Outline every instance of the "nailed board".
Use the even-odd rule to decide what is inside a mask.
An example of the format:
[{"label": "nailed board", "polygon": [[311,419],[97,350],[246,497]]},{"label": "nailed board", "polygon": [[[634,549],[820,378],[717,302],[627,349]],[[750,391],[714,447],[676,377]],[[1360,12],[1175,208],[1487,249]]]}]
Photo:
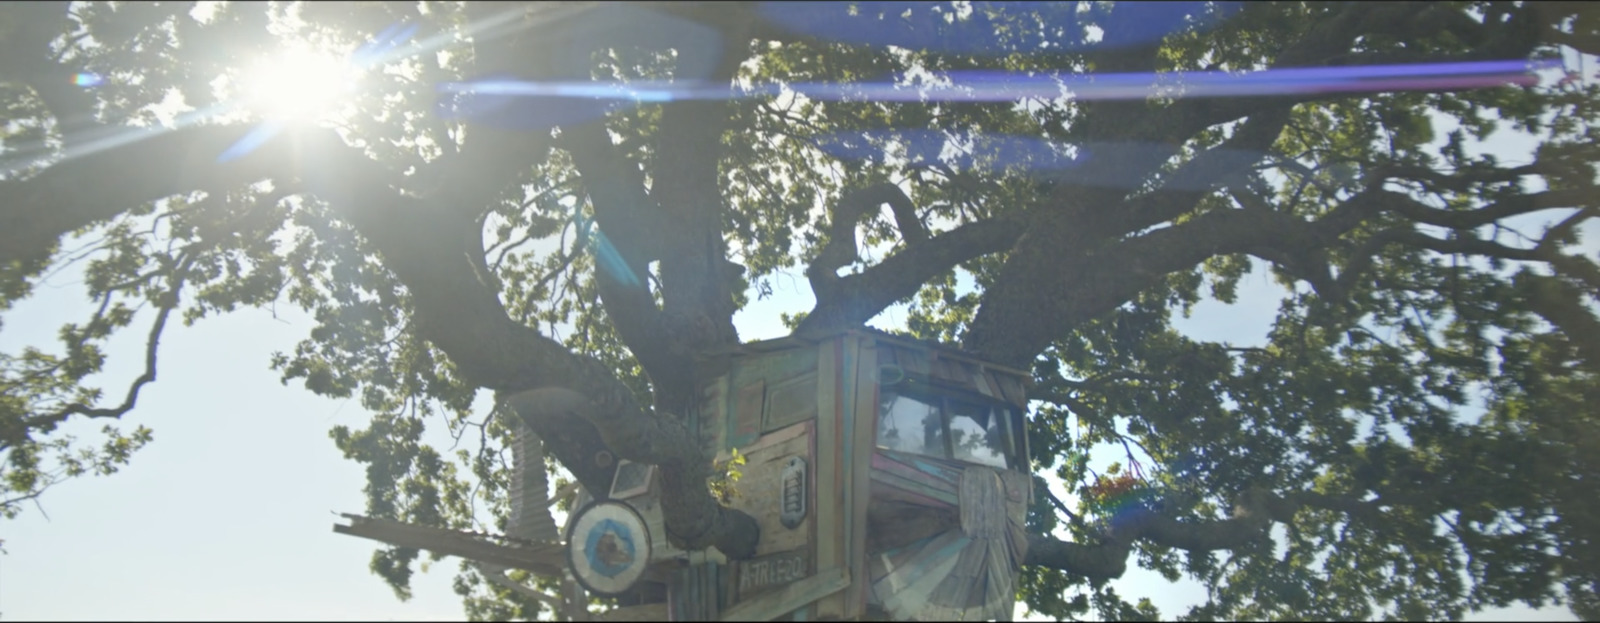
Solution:
[{"label": "nailed board", "polygon": [[763,593],[777,589],[805,578],[810,575],[810,561],[809,552],[803,549],[798,549],[759,556],[750,560],[736,562],[733,580],[736,598],[735,603],[745,602]]},{"label": "nailed board", "polygon": [[1025,408],[1027,403],[1024,393],[1025,378],[1013,371],[932,348],[907,346],[880,341],[877,346],[880,362],[884,365],[898,366],[905,374],[922,378],[938,386],[973,393]]},{"label": "nailed board", "polygon": [[567,535],[568,562],[578,582],[591,593],[609,596],[618,595],[630,589],[643,575],[651,557],[650,535],[642,517],[624,502],[604,501],[590,505],[577,513]]},{"label": "nailed board", "polygon": [[788,349],[738,361],[735,365],[741,383],[758,378],[766,380],[769,385],[783,382],[815,371],[818,361],[818,351],[814,346]]},{"label": "nailed board", "polygon": [[960,462],[886,450],[876,449],[871,460],[874,480],[901,487],[954,505],[957,501],[961,474],[967,465]]},{"label": "nailed board", "polygon": [[760,435],[762,417],[766,393],[765,379],[757,378],[748,382],[742,380],[734,394],[733,410],[728,422],[729,431],[728,440],[730,446],[736,448],[745,446],[755,441]]},{"label": "nailed board", "polygon": [[[813,449],[814,499],[813,508],[815,531],[813,545],[815,552],[814,565],[820,569],[836,568],[843,564],[840,542],[843,537],[841,462],[839,455],[842,444],[841,422],[842,398],[841,394],[842,338],[836,338],[819,344],[819,368],[818,399],[819,411]],[[830,616],[838,617],[840,613],[836,603],[831,607],[826,604],[817,604],[810,614],[815,617]]]},{"label": "nailed board", "polygon": [[763,430],[768,432],[815,418],[817,413],[817,376],[813,371],[772,386],[767,390]]},{"label": "nailed board", "polygon": [[[853,577],[867,579],[866,552],[868,534],[871,481],[871,459],[874,452],[879,406],[878,384],[879,370],[878,350],[873,339],[860,338],[854,380],[855,388],[851,450],[848,459],[851,464],[850,487],[853,498],[848,519],[851,526],[849,549],[850,572]],[[855,619],[865,613],[869,585],[865,581],[855,583],[844,590],[845,617]]]},{"label": "nailed board", "polygon": [[721,621],[770,621],[780,616],[806,607],[810,604],[838,592],[851,584],[848,571],[841,568],[832,568],[785,586],[782,590],[771,592],[727,610],[721,617]]},{"label": "nailed board", "polygon": [[[738,495],[732,500],[731,506],[748,514],[756,520],[761,536],[756,552],[757,556],[800,548],[807,544],[815,510],[809,507],[803,521],[795,528],[785,527],[781,521],[782,497],[782,475],[791,457],[802,457],[810,464],[811,426],[808,421],[764,436],[746,452],[746,463],[740,470],[742,474],[737,484]],[[807,473],[807,490],[811,488],[812,474]]]},{"label": "nailed board", "polygon": [[713,561],[706,560],[692,563],[677,570],[671,580],[668,603],[671,621],[703,621],[716,619],[720,612],[722,601],[723,566]]},{"label": "nailed board", "polygon": [[352,523],[348,526],[334,524],[333,532],[366,538],[396,546],[420,549],[447,556],[454,556],[510,568],[523,569],[545,577],[560,577],[564,571],[564,548],[557,543],[545,543],[530,545],[507,545],[489,541],[479,536],[457,531],[349,514],[340,514]]}]

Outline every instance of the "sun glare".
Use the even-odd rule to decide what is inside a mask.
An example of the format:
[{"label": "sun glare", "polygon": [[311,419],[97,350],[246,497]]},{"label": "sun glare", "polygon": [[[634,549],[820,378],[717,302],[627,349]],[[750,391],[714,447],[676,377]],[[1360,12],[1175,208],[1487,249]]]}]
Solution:
[{"label": "sun glare", "polygon": [[340,56],[320,52],[304,47],[294,47],[260,61],[245,75],[247,106],[266,120],[314,122],[336,113],[354,91],[358,79],[357,68]]}]

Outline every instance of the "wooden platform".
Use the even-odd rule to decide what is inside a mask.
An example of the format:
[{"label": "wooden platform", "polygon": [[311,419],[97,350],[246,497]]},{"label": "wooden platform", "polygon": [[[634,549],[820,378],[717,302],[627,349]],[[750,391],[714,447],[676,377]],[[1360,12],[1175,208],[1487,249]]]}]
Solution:
[{"label": "wooden platform", "polygon": [[399,547],[407,547],[489,563],[510,568],[523,569],[542,576],[560,577],[566,566],[564,545],[558,542],[538,541],[525,544],[510,544],[497,542],[491,538],[459,531],[422,526],[352,514],[340,514],[351,521],[350,526],[334,524],[334,532],[370,539]]}]

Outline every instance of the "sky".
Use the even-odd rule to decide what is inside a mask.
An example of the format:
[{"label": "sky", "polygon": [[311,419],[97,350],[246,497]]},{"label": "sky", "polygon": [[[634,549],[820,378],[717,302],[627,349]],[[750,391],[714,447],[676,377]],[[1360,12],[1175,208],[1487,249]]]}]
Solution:
[{"label": "sky", "polygon": [[[142,391],[138,407],[122,422],[154,428],[155,439],[116,475],[75,479],[58,486],[16,520],[0,521],[0,620],[234,620],[461,620],[460,600],[449,588],[458,564],[452,558],[413,578],[414,598],[402,603],[366,565],[377,543],[332,532],[337,512],[363,512],[363,467],[342,457],[326,433],[335,425],[361,426],[370,416],[355,400],[321,399],[296,384],[284,386],[267,364],[273,352],[290,350],[315,324],[305,313],[285,302],[274,310],[250,309],[202,320],[193,327],[170,326],[161,344],[159,379]],[[1258,344],[1273,319],[1283,290],[1259,269],[1244,279],[1235,305],[1206,301],[1177,326],[1195,339]],[[87,317],[89,307],[77,278],[68,271],[38,289],[35,296],[5,314],[0,350],[14,353],[26,344],[53,349],[59,324]],[[805,278],[797,273],[775,279],[773,297],[752,303],[734,318],[744,340],[781,337],[778,313],[804,311],[813,303]],[[1176,616],[1205,596],[1194,581],[1171,582],[1135,567],[1113,585],[1125,596],[1149,596],[1166,616]],[[130,329],[111,345],[102,383],[115,397],[139,371],[142,331]],[[1523,607],[1476,614],[1468,620],[1576,620],[1564,607],[1535,610]],[[1527,154],[1527,141],[1502,137],[1483,147],[1500,154]],[[899,327],[906,317],[899,307],[882,314],[871,323],[882,328]],[[441,449],[451,445],[442,425],[432,427],[429,441]],[[64,428],[90,436],[100,423],[77,421]]]}]

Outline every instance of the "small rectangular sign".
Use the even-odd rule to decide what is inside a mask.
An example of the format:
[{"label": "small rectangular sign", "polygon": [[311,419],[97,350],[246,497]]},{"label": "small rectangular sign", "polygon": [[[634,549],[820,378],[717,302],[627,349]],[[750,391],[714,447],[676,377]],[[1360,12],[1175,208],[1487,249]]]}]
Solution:
[{"label": "small rectangular sign", "polygon": [[779,553],[738,563],[738,594],[741,600],[751,594],[770,587],[792,583],[808,576],[808,560],[803,550]]}]

